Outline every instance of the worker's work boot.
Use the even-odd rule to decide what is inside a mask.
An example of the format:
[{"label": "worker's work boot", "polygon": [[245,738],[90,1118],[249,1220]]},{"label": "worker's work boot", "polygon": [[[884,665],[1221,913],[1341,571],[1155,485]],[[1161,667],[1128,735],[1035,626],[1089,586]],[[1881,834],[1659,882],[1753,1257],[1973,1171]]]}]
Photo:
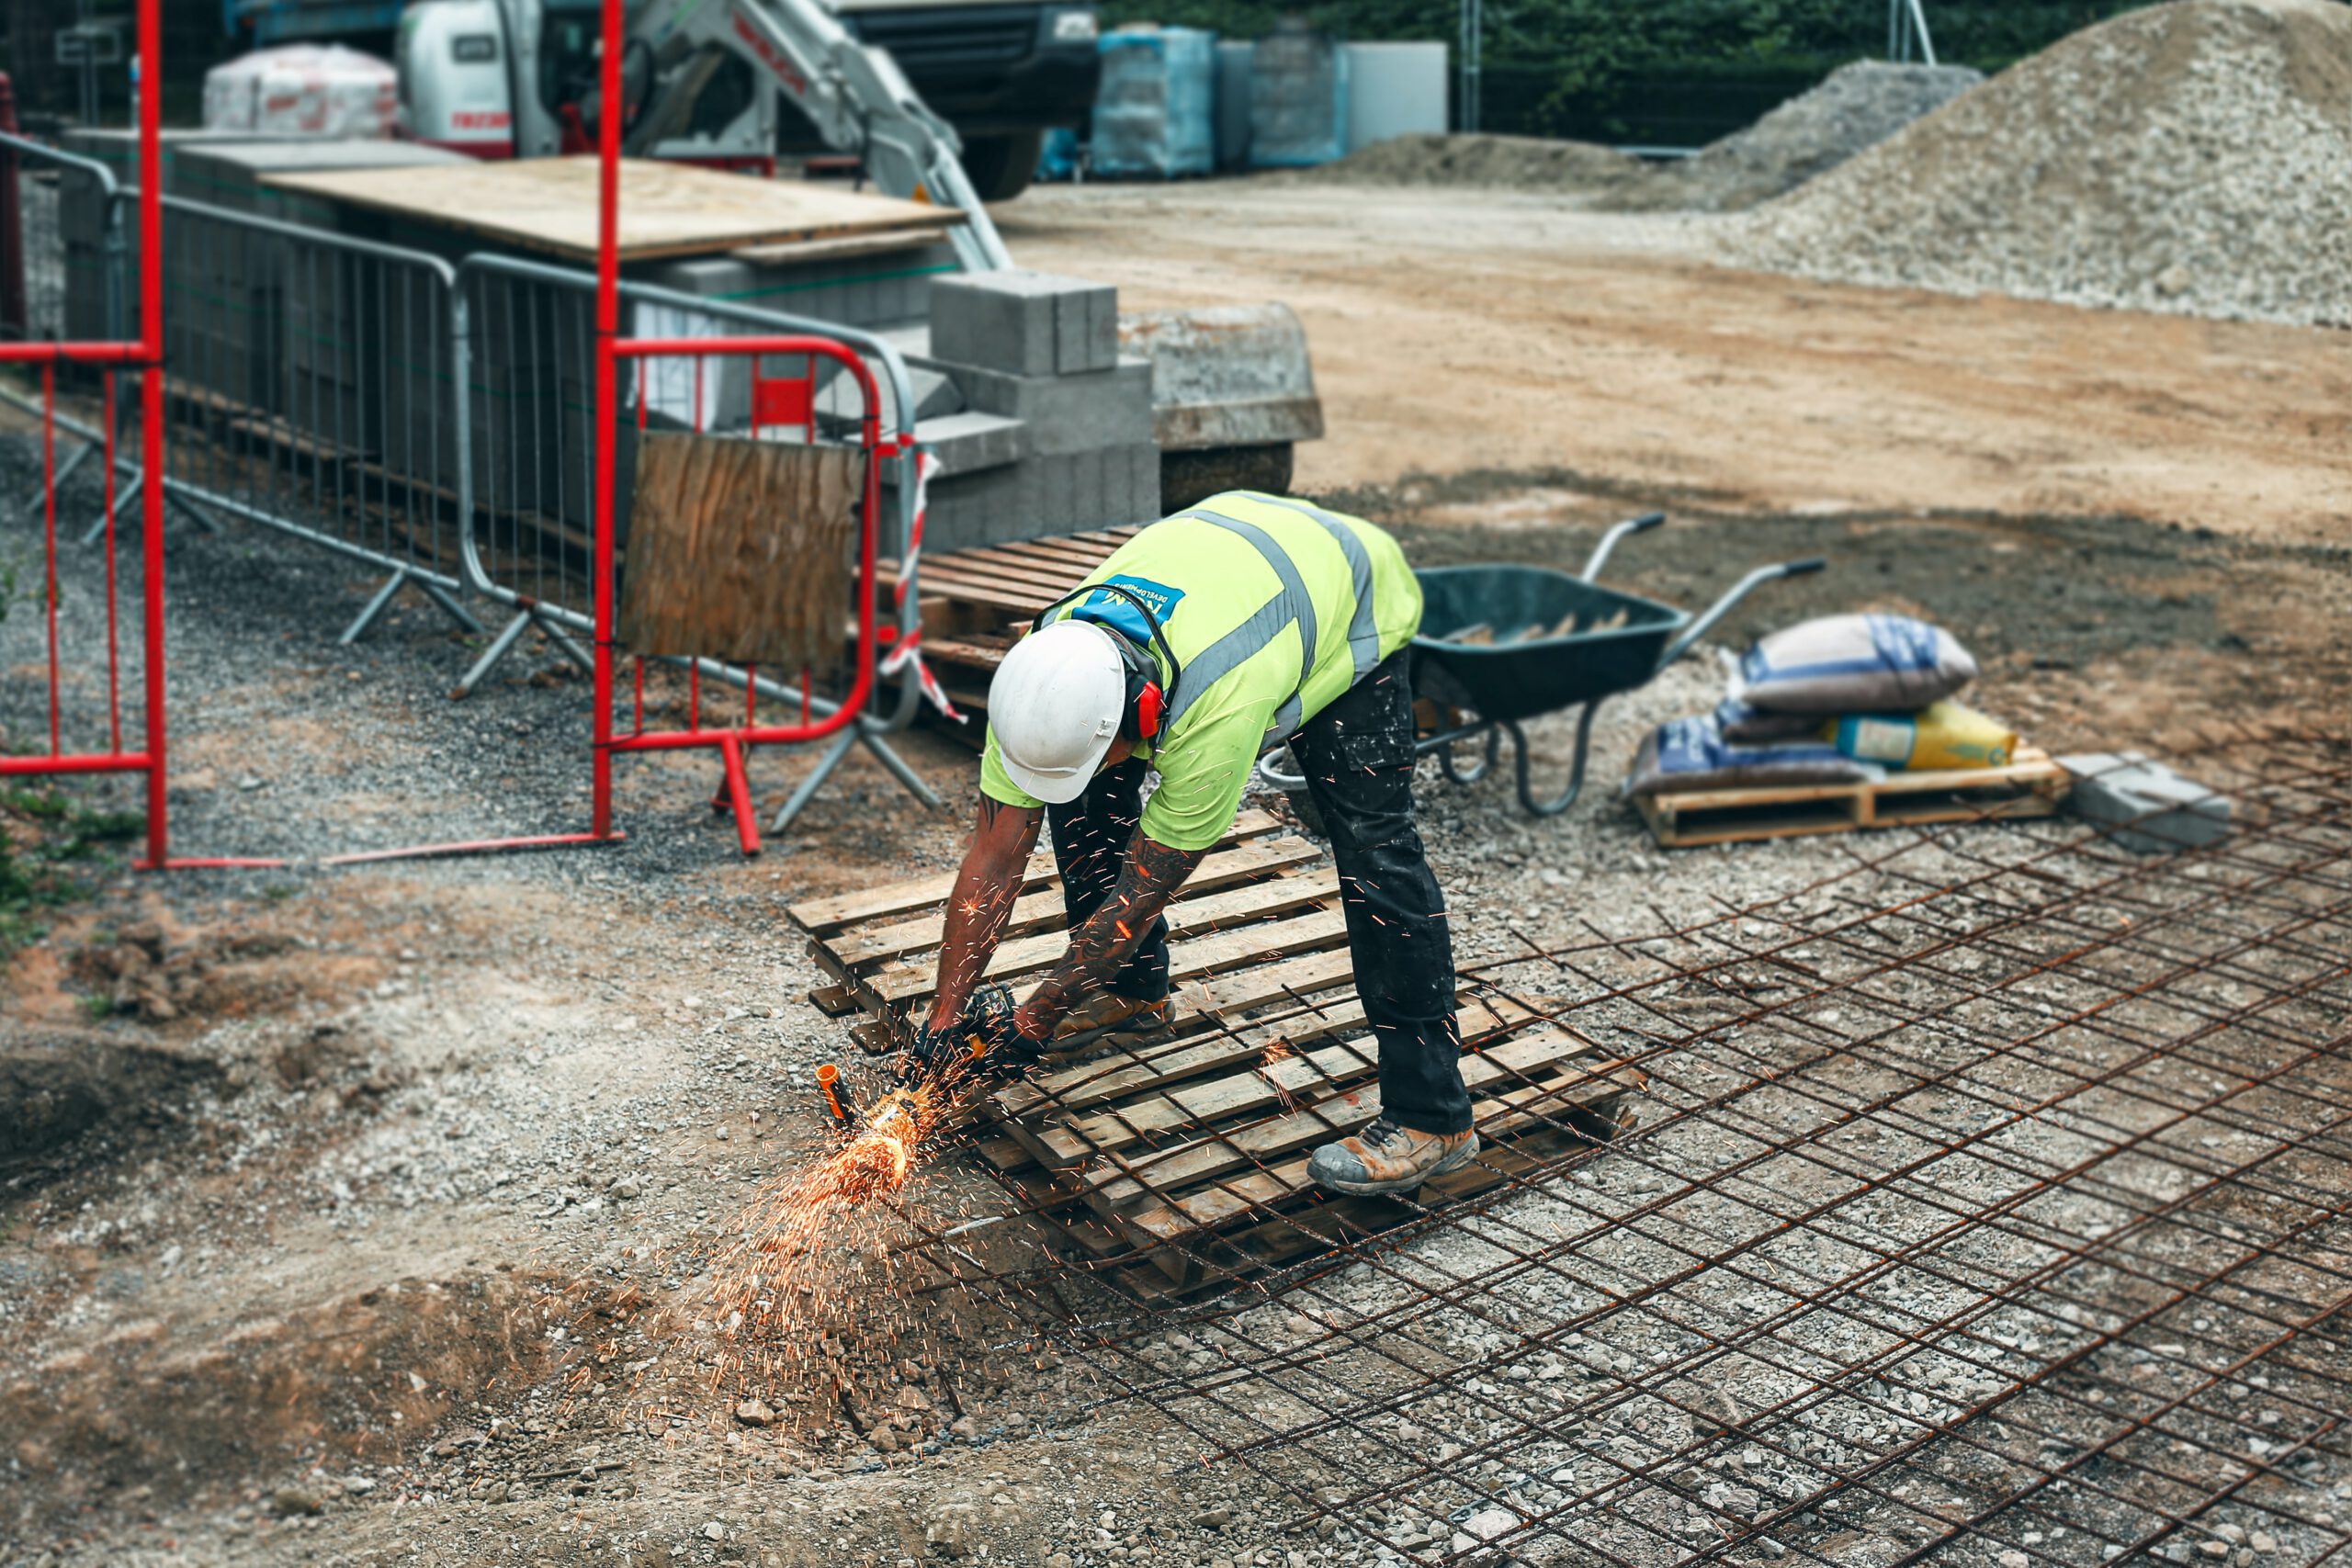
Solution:
[{"label": "worker's work boot", "polygon": [[1148,1002],[1103,991],[1062,1017],[1046,1048],[1049,1055],[1066,1056],[1102,1047],[1137,1044],[1166,1031],[1170,1009],[1166,998]]},{"label": "worker's work boot", "polygon": [[1442,1135],[1401,1126],[1383,1116],[1357,1134],[1316,1149],[1307,1170],[1311,1179],[1327,1189],[1353,1196],[1408,1192],[1432,1179],[1463,1168],[1477,1154],[1481,1144],[1474,1129]]}]

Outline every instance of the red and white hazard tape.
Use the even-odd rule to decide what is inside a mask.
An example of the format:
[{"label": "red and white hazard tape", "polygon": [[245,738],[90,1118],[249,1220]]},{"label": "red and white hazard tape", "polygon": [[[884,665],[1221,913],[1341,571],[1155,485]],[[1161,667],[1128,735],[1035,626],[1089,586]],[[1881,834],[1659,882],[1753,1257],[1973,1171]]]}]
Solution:
[{"label": "red and white hazard tape", "polygon": [[[902,618],[907,598],[913,588],[927,513],[927,485],[942,465],[934,454],[925,451],[917,453],[911,523],[907,547],[899,566],[894,600]],[[944,716],[960,724],[967,720],[954,705],[921,653],[921,627],[919,623],[902,636],[878,665],[879,674],[892,677],[910,664],[922,692]]]}]

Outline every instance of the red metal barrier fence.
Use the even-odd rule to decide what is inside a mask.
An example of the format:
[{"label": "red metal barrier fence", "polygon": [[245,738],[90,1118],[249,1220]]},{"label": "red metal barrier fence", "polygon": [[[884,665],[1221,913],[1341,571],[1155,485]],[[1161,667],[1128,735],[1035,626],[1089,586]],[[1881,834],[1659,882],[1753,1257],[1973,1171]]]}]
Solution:
[{"label": "red metal barrier fence", "polygon": [[[148,62],[138,103],[141,177],[139,193],[141,336],[137,341],[12,341],[0,343],[0,365],[33,367],[40,382],[42,501],[38,604],[46,663],[46,748],[28,754],[0,755],[0,777],[114,773],[143,774],[147,813],[145,869],[271,863],[213,859],[175,861],[169,854],[163,470],[164,414],[160,143],[160,0],[138,0],[137,20],[139,57]],[[104,532],[106,603],[99,615],[84,616],[61,593],[59,565],[57,400],[61,367],[83,367],[96,371],[106,408],[107,515]],[[127,374],[134,380],[142,468],[136,629],[125,627],[114,507],[116,411],[119,381]],[[0,233],[0,273],[21,281],[26,262],[21,225]],[[21,283],[10,290],[19,332],[26,330]],[[103,641],[102,675],[93,677],[94,646]],[[126,730],[125,696],[130,696],[137,721]],[[103,719],[95,693],[103,681]]]}]

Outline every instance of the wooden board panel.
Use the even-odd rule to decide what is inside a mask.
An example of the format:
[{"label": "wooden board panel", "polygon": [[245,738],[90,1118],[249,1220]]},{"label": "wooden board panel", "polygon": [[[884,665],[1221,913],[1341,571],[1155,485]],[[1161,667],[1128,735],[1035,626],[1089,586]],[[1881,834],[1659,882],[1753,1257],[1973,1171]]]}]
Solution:
[{"label": "wooden board panel", "polygon": [[1713,790],[1635,797],[1635,804],[1661,847],[1687,847],[1899,826],[1921,826],[2055,815],[2071,788],[2071,777],[2039,749],[2021,748],[2015,761],[2000,768],[1899,772],[1880,780],[1847,784]]},{"label": "wooden board panel", "polygon": [[640,656],[716,657],[736,664],[795,670],[829,667],[836,654],[841,577],[855,531],[854,513],[863,478],[858,454],[847,447],[805,446],[694,433],[650,432],[640,435],[619,626],[620,643]]},{"label": "wooden board panel", "polygon": [[[956,209],[795,181],[755,178],[662,161],[625,159],[620,169],[620,254],[624,262],[730,251],[740,247],[898,231],[939,231],[963,220]],[[598,246],[597,159],[583,156],[393,169],[266,175],[263,184],[402,216],[572,260],[594,260]]]}]

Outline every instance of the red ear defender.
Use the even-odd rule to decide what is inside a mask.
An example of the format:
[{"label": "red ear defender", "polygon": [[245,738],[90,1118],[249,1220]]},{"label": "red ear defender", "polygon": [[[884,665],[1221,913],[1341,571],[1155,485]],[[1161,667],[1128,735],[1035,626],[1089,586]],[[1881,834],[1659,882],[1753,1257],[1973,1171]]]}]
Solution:
[{"label": "red ear defender", "polygon": [[1155,682],[1148,682],[1143,686],[1136,701],[1136,729],[1141,739],[1151,739],[1159,732],[1163,717],[1163,695],[1160,686]]}]

